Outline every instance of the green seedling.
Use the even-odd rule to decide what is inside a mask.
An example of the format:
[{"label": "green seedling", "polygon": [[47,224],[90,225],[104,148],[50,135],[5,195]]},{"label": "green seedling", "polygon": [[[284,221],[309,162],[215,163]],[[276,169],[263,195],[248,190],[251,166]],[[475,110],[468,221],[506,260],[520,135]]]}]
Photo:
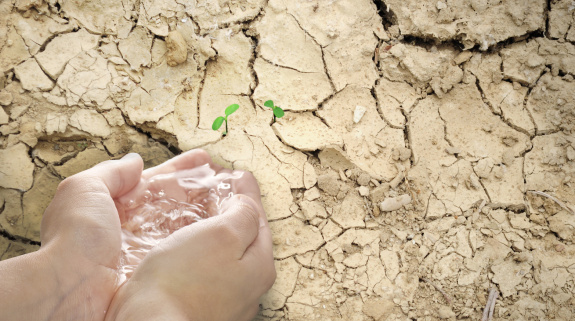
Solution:
[{"label": "green seedling", "polygon": [[222,136],[226,136],[228,132],[228,117],[240,108],[238,104],[232,104],[225,109],[225,117],[220,116],[215,119],[212,125],[212,130],[217,131],[222,125],[224,121],[225,123],[225,131]]},{"label": "green seedling", "polygon": [[276,117],[279,118],[283,117],[284,115],[284,110],[278,106],[275,106],[272,100],[269,100],[264,103],[264,106],[271,108],[273,112],[274,117],[273,122],[272,124],[276,122]]}]

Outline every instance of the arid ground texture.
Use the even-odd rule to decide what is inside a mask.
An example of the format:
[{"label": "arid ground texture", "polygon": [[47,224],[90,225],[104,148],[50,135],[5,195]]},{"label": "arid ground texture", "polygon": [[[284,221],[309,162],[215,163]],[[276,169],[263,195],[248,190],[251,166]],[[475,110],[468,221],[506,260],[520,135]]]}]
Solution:
[{"label": "arid ground texture", "polygon": [[[278,281],[263,298],[257,320],[481,320],[492,287],[500,294],[495,301],[494,320],[574,320],[575,310],[575,0],[289,0],[5,0],[0,2],[0,259],[6,259],[39,249],[41,216],[61,180],[98,163],[133,151],[141,154],[148,166],[156,165],[182,151],[203,147],[223,166],[252,171],[260,183],[263,201],[272,230]],[[211,130],[212,121],[234,102],[241,108],[229,118],[229,135]],[[270,98],[287,113],[274,124],[272,110],[263,104]]]}]

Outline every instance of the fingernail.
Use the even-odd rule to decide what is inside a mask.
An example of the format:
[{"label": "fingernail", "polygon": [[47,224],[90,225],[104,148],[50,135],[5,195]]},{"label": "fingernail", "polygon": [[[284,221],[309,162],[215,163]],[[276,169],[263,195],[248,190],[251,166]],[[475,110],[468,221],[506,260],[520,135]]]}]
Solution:
[{"label": "fingernail", "polygon": [[238,200],[239,201],[245,204],[250,206],[255,211],[257,211],[257,205],[253,199],[245,195],[239,194],[237,194]]},{"label": "fingernail", "polygon": [[135,153],[129,153],[127,154],[120,159],[121,160],[123,161],[130,160],[137,158],[140,158],[139,154]]}]

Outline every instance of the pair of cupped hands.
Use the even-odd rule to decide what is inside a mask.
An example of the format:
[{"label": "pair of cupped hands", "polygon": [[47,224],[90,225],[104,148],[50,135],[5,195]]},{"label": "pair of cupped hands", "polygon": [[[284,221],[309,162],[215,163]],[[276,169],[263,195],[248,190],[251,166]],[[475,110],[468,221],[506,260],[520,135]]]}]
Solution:
[{"label": "pair of cupped hands", "polygon": [[250,173],[244,173],[241,178],[232,182],[233,197],[223,205],[221,214],[195,223],[178,230],[166,238],[149,252],[129,280],[119,287],[117,283],[117,269],[121,254],[121,225],[124,217],[117,200],[131,191],[142,181],[159,174],[167,174],[207,164],[218,172],[229,171],[213,163],[206,151],[194,150],[180,155],[156,167],[143,171],[143,161],[138,154],[130,154],[119,160],[110,160],[63,180],[44,214],[41,229],[41,249],[35,252],[0,262],[0,320],[11,320],[249,320],[257,314],[259,297],[271,287],[276,277],[273,260],[271,234],[261,202],[259,188],[255,179]]}]

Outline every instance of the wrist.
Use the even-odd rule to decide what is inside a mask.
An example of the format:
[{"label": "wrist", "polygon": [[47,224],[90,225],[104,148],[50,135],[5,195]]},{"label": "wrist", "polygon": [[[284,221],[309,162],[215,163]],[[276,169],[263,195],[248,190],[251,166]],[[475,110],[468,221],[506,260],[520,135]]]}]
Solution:
[{"label": "wrist", "polygon": [[0,262],[0,318],[8,320],[103,320],[115,290],[116,271],[106,267],[95,265],[71,253],[64,251],[59,247],[47,245],[35,252]]},{"label": "wrist", "polygon": [[38,251],[0,262],[0,311],[2,311],[2,318],[9,320],[43,320],[48,318],[60,299],[60,289],[58,289],[54,271],[50,266],[50,261],[43,249],[38,250]]}]

